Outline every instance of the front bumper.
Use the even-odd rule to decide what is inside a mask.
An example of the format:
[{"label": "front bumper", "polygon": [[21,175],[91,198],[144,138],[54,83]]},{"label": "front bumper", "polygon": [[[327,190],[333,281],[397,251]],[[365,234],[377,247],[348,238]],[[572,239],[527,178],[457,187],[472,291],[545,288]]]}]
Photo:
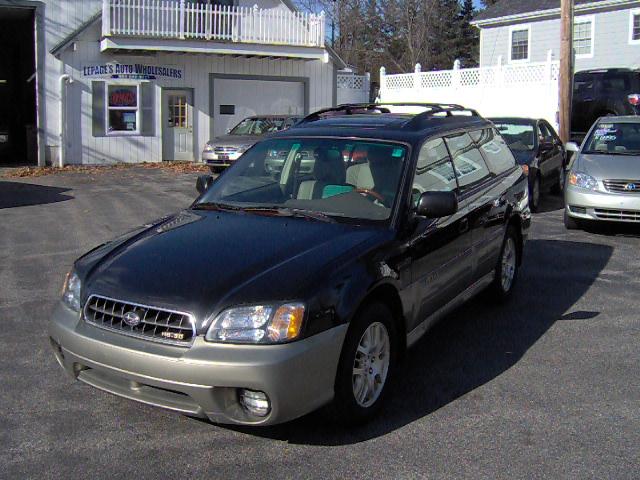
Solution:
[{"label": "front bumper", "polygon": [[609,193],[592,191],[582,189],[567,185],[565,192],[565,209],[568,216],[579,219],[603,221],[616,221],[637,223],[640,222],[640,194]]},{"label": "front bumper", "polygon": [[[268,425],[289,421],[312,411],[329,402],[333,398],[336,370],[347,327],[343,325],[290,344],[267,346],[218,344],[207,342],[199,335],[189,349],[137,339],[94,327],[81,320],[78,315],[60,302],[54,311],[49,330],[52,344],[58,362],[73,378],[116,395],[190,415],[207,418],[217,423]],[[238,402],[238,391],[243,388],[265,392],[271,401],[271,412],[265,417],[252,416]]]},{"label": "front bumper", "polygon": [[202,156],[202,162],[210,166],[223,167],[228,167],[232,165],[242,154],[237,153],[233,153],[228,155],[220,155],[214,152],[209,152],[203,151]]}]

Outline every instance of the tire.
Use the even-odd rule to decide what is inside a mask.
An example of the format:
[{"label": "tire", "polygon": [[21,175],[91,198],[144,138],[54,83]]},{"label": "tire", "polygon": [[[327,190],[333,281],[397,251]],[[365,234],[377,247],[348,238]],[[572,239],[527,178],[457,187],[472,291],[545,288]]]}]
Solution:
[{"label": "tire", "polygon": [[[336,375],[334,400],[328,408],[328,413],[334,422],[344,425],[352,425],[364,423],[376,415],[390,392],[398,357],[398,335],[391,310],[383,303],[376,302],[367,304],[351,323],[344,343]],[[381,340],[385,334],[388,348],[384,351],[368,356],[360,350],[367,350],[367,339],[364,332],[372,333],[377,332]],[[355,374],[356,369],[364,371],[360,376]],[[378,341],[378,348],[384,348],[383,342]],[[362,395],[364,388],[366,394]]]},{"label": "tire", "polygon": [[530,209],[533,213],[538,212],[541,195],[541,187],[540,176],[536,175],[531,186],[529,194],[529,201]]},{"label": "tire", "polygon": [[[494,279],[488,290],[489,295],[493,301],[503,302],[507,300],[511,295],[516,284],[518,276],[520,259],[518,250],[519,238],[515,227],[509,226],[505,235],[496,267]],[[502,275],[508,267],[510,273]]]},{"label": "tire", "polygon": [[555,194],[562,194],[564,190],[564,185],[566,173],[566,172],[563,165],[559,172],[559,176],[558,181],[552,188],[552,192]]},{"label": "tire", "polygon": [[565,228],[568,230],[578,230],[581,228],[581,224],[579,220],[569,216],[566,211],[566,209],[565,208],[563,219]]}]

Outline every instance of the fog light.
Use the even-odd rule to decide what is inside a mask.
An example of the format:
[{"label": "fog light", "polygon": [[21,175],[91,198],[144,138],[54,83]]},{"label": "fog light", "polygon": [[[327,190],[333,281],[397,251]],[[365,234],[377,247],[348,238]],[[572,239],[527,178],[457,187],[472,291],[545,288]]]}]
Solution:
[{"label": "fog light", "polygon": [[268,415],[270,411],[270,402],[267,396],[264,392],[248,390],[249,389],[239,389],[239,399],[243,408],[253,415],[261,417],[264,417]]},{"label": "fog light", "polygon": [[570,210],[574,213],[581,214],[586,214],[587,212],[585,207],[569,206]]}]

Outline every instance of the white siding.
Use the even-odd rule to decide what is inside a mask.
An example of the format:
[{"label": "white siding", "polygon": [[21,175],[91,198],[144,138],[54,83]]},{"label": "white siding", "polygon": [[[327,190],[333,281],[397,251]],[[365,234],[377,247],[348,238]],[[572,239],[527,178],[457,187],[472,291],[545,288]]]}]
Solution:
[{"label": "white siding", "polygon": [[[596,13],[585,13],[585,15],[593,15],[595,20],[595,35],[593,58],[577,58],[575,64],[576,70],[610,67],[640,67],[640,44],[629,45],[629,8]],[[530,62],[541,62],[546,60],[548,50],[552,50],[555,59],[559,59],[560,31],[560,22],[559,18],[545,20],[524,22],[523,25],[529,25],[531,29]],[[495,65],[498,61],[498,57],[502,56],[503,61],[507,62],[509,58],[509,31],[511,24],[497,27],[481,28],[481,41],[480,64],[483,67]]]},{"label": "white siding", "polygon": [[[220,55],[170,54],[159,53],[152,56],[121,56],[100,52],[98,43],[99,29],[95,27],[86,31],[78,41],[76,51],[69,49],[61,56],[75,82],[68,87],[68,146],[67,159],[68,163],[98,164],[120,162],[156,162],[162,160],[162,134],[159,108],[161,95],[161,87],[173,87],[192,88],[194,92],[194,142],[197,158],[210,137],[209,92],[209,73],[294,77],[305,77],[309,79],[309,111],[332,105],[334,89],[333,64],[316,61],[232,57]],[[156,79],[156,129],[154,137],[93,137],[91,112],[92,106],[91,81],[82,77],[82,67],[87,64],[114,61],[134,63],[181,66],[184,71],[184,78],[177,80]]]}]

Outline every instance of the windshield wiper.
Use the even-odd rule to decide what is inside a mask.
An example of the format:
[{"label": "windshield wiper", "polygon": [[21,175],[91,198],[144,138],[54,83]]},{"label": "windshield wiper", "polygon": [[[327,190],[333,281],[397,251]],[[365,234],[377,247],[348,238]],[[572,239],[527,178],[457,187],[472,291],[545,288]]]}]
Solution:
[{"label": "windshield wiper", "polygon": [[243,208],[243,211],[250,212],[272,214],[276,216],[288,216],[293,217],[306,218],[335,224],[336,220],[330,216],[321,212],[309,210],[279,206],[261,206],[259,207],[247,207]]},{"label": "windshield wiper", "polygon": [[205,210],[228,211],[238,211],[243,208],[232,205],[222,203],[214,202],[200,202],[192,207],[193,209],[198,210]]}]

